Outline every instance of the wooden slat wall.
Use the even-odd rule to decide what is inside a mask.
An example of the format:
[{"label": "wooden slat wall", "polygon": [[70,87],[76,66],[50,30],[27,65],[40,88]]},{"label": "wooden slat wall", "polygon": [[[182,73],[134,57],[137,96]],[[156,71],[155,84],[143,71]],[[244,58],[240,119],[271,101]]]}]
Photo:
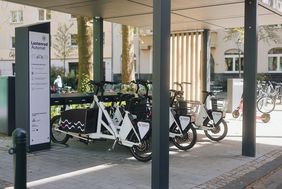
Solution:
[{"label": "wooden slat wall", "polygon": [[189,85],[184,85],[184,91],[185,99],[190,100],[200,100],[201,92],[201,80],[202,80],[200,72],[201,64],[201,54],[202,44],[203,36],[202,38],[203,32],[190,32],[186,33],[179,33],[171,35],[171,47],[170,54],[171,52],[170,69],[170,89],[179,89],[173,82],[189,82],[193,84]]}]

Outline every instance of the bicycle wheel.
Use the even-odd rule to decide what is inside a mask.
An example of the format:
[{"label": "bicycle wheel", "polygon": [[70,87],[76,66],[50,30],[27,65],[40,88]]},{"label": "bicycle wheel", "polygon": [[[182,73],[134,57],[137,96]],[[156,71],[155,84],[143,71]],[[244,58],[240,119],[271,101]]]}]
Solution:
[{"label": "bicycle wheel", "polygon": [[257,102],[257,108],[259,112],[264,113],[269,113],[273,111],[275,107],[275,103],[274,99],[273,99],[269,97],[262,97],[258,99]]},{"label": "bicycle wheel", "polygon": [[234,118],[238,118],[240,115],[240,113],[238,109],[234,110],[232,113],[232,117]]},{"label": "bicycle wheel", "polygon": [[58,129],[61,123],[61,116],[59,115],[56,116],[54,116],[51,120],[51,140],[55,143],[65,144],[69,140],[70,136],[62,132],[55,130]]},{"label": "bicycle wheel", "polygon": [[177,136],[174,138],[172,138],[172,142],[178,149],[186,151],[187,150],[193,147],[195,144],[197,140],[197,134],[196,130],[192,125],[187,132],[183,134],[183,136],[181,137]]},{"label": "bicycle wheel", "polygon": [[[135,145],[129,148],[132,155],[138,160],[144,162],[150,161],[152,159],[151,142],[150,138],[147,138],[142,140],[140,145]],[[136,138],[135,133],[132,132],[129,138],[130,141],[136,141],[137,143],[137,136]]]},{"label": "bicycle wheel", "polygon": [[265,123],[269,122],[270,120],[270,114],[267,113],[263,113],[261,116],[261,120]]},{"label": "bicycle wheel", "polygon": [[225,120],[223,119],[222,119],[219,125],[214,127],[213,129],[208,130],[204,130],[205,135],[211,140],[215,141],[219,141],[226,137],[228,130],[227,124]]}]

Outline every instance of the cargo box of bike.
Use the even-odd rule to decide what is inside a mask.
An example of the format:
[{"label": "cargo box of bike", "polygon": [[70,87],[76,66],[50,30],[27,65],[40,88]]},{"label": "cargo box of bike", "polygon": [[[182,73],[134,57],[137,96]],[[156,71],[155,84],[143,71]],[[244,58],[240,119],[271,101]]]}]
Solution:
[{"label": "cargo box of bike", "polygon": [[60,130],[65,131],[78,133],[82,133],[84,134],[96,132],[97,128],[98,108],[93,108],[89,109],[73,109],[62,112],[61,117],[61,124],[59,128]]}]

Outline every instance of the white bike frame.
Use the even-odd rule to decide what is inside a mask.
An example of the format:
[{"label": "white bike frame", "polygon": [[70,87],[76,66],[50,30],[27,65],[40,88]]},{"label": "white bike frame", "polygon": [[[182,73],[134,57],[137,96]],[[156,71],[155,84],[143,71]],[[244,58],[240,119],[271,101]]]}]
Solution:
[{"label": "white bike frame", "polygon": [[[195,112],[194,110],[193,113],[195,117],[194,123],[193,124],[195,128],[199,129],[206,130],[214,128],[214,126],[224,117],[222,111],[216,111],[212,110],[212,118],[208,115],[206,107],[199,101],[191,101],[188,103],[192,104],[192,108],[195,108]],[[203,126],[204,122],[207,118],[212,121],[213,121],[213,127]]]},{"label": "white bike frame", "polygon": [[[83,139],[88,139],[92,140],[97,139],[109,139],[114,140],[125,146],[131,147],[134,145],[141,145],[141,141],[148,132],[150,128],[150,123],[144,122],[138,122],[136,127],[134,127],[130,118],[131,114],[127,111],[125,111],[125,115],[120,126],[115,125],[109,114],[106,109],[103,103],[99,101],[97,96],[95,94],[94,97],[93,102],[91,105],[92,109],[95,105],[97,105],[99,110],[98,114],[97,129],[95,133],[81,134],[60,130],[59,128],[55,130]],[[131,132],[132,130],[135,134],[138,140],[138,142],[134,142],[127,140],[128,136]],[[102,127],[104,127],[108,132],[109,133],[102,132]],[[103,116],[105,117],[105,121],[103,120]]]}]

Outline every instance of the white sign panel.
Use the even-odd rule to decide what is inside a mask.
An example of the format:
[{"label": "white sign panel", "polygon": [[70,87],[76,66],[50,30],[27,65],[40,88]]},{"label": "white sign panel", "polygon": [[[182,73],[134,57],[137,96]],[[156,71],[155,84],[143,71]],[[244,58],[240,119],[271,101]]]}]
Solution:
[{"label": "white sign panel", "polygon": [[46,143],[50,142],[50,85],[49,81],[50,76],[49,49],[49,34],[36,32],[29,32],[29,73],[30,109],[30,145],[34,145],[39,144]]}]

